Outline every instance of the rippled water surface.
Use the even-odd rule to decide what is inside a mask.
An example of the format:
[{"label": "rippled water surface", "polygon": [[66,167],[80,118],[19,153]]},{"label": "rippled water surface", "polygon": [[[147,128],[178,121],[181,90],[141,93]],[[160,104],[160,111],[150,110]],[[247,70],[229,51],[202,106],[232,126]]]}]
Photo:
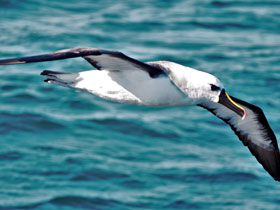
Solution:
[{"label": "rippled water surface", "polygon": [[[91,69],[90,65],[81,58],[60,61],[0,67],[0,209],[102,209],[106,210],[151,209],[278,209],[280,204],[280,184],[272,179],[238,139],[227,125],[206,111],[196,107],[151,108],[126,105],[108,102],[86,93],[44,83],[40,73],[44,69],[73,72]],[[209,72],[219,77],[230,94],[262,107],[278,139],[280,131],[280,8],[280,1],[220,0],[191,1],[175,0],[164,1],[154,0],[145,0],[140,2],[126,1],[101,1],[0,0],[0,58],[6,58],[46,53],[65,48],[80,47],[94,47],[119,50],[130,56],[143,61],[160,60],[169,60]]]}]

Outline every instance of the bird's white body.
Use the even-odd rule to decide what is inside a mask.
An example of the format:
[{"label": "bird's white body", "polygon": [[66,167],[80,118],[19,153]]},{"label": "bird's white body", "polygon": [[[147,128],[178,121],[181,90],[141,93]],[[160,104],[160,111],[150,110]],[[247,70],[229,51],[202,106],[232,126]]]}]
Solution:
[{"label": "bird's white body", "polygon": [[[177,64],[172,62],[161,61],[155,63],[163,65],[168,76],[162,76],[156,79],[152,79],[146,72],[133,69],[120,71],[104,70],[100,71],[94,70],[84,71],[79,73],[67,74],[61,74],[55,75],[56,79],[54,81],[50,79],[49,83],[59,83],[60,79],[65,86],[65,81],[67,81],[67,86],[86,91],[105,99],[117,102],[140,105],[160,107],[161,106],[170,106],[191,105],[201,103],[209,98],[209,83],[217,84],[218,82],[221,87],[221,84],[217,78],[210,74]],[[212,96],[214,101],[218,101],[218,95]],[[203,86],[206,80],[207,85]],[[148,63],[153,65],[153,62]]]},{"label": "bird's white body", "polygon": [[89,71],[81,72],[77,78],[77,82],[72,87],[87,91],[96,95],[102,98],[117,102],[140,105],[151,106],[163,106],[186,105],[191,103],[190,99],[180,91],[179,91],[177,87],[173,85],[169,78],[165,77],[158,78],[157,80],[152,80],[149,75],[144,72],[132,70],[128,72],[126,71],[119,72],[117,71],[105,71],[107,70],[100,71],[93,70]]}]

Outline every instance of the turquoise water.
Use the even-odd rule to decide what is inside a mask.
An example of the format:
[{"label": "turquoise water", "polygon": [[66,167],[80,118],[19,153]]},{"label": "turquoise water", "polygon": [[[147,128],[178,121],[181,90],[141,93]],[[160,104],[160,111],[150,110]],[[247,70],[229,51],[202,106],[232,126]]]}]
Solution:
[{"label": "turquoise water", "polygon": [[[90,65],[81,58],[60,61],[0,67],[0,209],[90,209],[115,210],[140,209],[279,209],[280,201],[280,183],[274,181],[236,137],[229,127],[220,120],[206,111],[198,107],[149,108],[126,105],[108,102],[86,93],[44,83],[40,73],[44,69],[73,72],[91,69]],[[257,105],[263,109],[278,139],[280,131],[280,34],[280,1],[253,1],[213,0],[195,1],[171,0],[165,1],[153,0],[137,2],[127,1],[96,1],[0,0],[0,58],[6,58],[46,53],[65,48],[80,47],[94,47],[119,50],[130,56],[143,61],[160,60],[169,60],[209,72],[220,78],[231,95]]]}]

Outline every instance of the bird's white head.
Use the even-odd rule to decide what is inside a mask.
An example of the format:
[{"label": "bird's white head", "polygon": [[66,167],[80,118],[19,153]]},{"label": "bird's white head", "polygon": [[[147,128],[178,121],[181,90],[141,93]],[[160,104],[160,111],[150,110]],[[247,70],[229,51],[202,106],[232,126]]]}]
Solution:
[{"label": "bird's white head", "polygon": [[171,79],[182,92],[187,95],[189,99],[191,99],[193,104],[208,104],[209,106],[216,107],[222,105],[226,107],[239,115],[245,120],[246,114],[246,110],[241,106],[232,100],[225,90],[223,85],[218,78],[211,74],[194,69],[174,63],[170,62],[167,65],[167,70],[168,74]]},{"label": "bird's white head", "polygon": [[185,93],[188,97],[188,98],[192,100],[194,104],[198,104],[204,102],[208,102],[208,101],[217,103],[219,100],[219,96],[224,87],[218,78],[211,74],[178,64],[170,62],[168,64],[168,68],[167,70],[171,79],[181,91]]},{"label": "bird's white head", "polygon": [[200,76],[201,78],[199,83],[197,87],[198,91],[198,95],[202,101],[202,103],[204,102],[209,103],[220,104],[226,107],[237,114],[243,118],[241,119],[245,119],[247,115],[245,109],[231,98],[225,90],[223,85],[220,81],[219,79],[212,75],[204,72],[200,72]]},{"label": "bird's white head", "polygon": [[[232,99],[225,90],[223,85],[219,80],[219,79],[212,75],[204,72],[199,72],[201,78],[199,83],[198,86],[195,85],[197,89],[198,95],[198,96],[201,100],[202,103],[211,104],[211,102],[213,107],[214,107],[218,106],[218,104],[222,105],[226,107],[237,114],[243,118],[241,119],[245,119],[247,115],[246,110]],[[217,104],[215,105],[213,106],[213,104]]]},{"label": "bird's white head", "polygon": [[213,75],[209,74],[205,72],[200,72],[200,70],[198,76],[197,74],[198,79],[196,80],[192,80],[190,86],[191,87],[195,88],[197,90],[192,90],[193,94],[193,97],[197,97],[200,101],[208,101],[215,102],[215,103],[219,102],[219,97],[221,93],[224,88],[223,84],[222,84],[218,78]]}]

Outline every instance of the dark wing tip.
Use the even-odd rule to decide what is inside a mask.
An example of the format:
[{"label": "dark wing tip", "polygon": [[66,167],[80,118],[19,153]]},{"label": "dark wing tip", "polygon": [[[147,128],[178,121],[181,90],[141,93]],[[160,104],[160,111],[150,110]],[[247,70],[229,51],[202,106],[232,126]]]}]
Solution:
[{"label": "dark wing tip", "polygon": [[0,60],[0,65],[5,65],[18,64],[22,64],[27,63],[25,61],[21,61],[17,59],[6,59],[4,60]]},{"label": "dark wing tip", "polygon": [[53,53],[46,54],[33,56],[23,57],[7,59],[0,60],[0,65],[20,64],[36,62],[50,61],[55,60],[65,59],[69,58],[80,57],[90,55],[101,55],[101,53],[99,49],[95,48],[73,48],[69,49],[66,49],[57,51]]},{"label": "dark wing tip", "polygon": [[247,113],[247,117],[245,119],[241,119],[241,117],[236,116],[236,114],[222,105],[220,104],[213,104],[209,106],[204,104],[198,105],[205,108],[228,124],[229,124],[232,129],[245,146],[247,146],[252,154],[263,167],[276,181],[280,181],[280,155],[279,151],[276,137],[267,120],[261,108],[236,98],[231,97],[236,103],[246,109]]},{"label": "dark wing tip", "polygon": [[280,157],[279,150],[277,149],[271,150],[267,150],[260,147],[250,142],[248,145],[248,147],[251,152],[261,164],[266,171],[277,181],[280,181]]},{"label": "dark wing tip", "polygon": [[51,74],[53,75],[64,74],[69,74],[65,72],[60,72],[49,70],[45,70],[41,72],[40,75],[47,76]]},{"label": "dark wing tip", "polygon": [[40,75],[48,75],[49,73],[49,71],[47,70],[45,70],[41,72]]},{"label": "dark wing tip", "polygon": [[246,102],[236,98],[232,97],[233,100],[251,112],[246,111],[248,115],[255,115],[246,117],[251,117],[253,118],[246,123],[251,124],[256,124],[258,128],[255,132],[259,132],[259,135],[263,142],[269,143],[269,146],[263,147],[254,142],[254,139],[250,139],[250,133],[246,134],[248,132],[253,133],[254,131],[246,131],[248,130],[243,131],[233,125],[230,125],[235,132],[238,136],[241,141],[248,147],[251,153],[255,156],[258,161],[263,167],[276,181],[280,181],[280,155],[276,137],[267,120],[261,108],[252,104]]}]

